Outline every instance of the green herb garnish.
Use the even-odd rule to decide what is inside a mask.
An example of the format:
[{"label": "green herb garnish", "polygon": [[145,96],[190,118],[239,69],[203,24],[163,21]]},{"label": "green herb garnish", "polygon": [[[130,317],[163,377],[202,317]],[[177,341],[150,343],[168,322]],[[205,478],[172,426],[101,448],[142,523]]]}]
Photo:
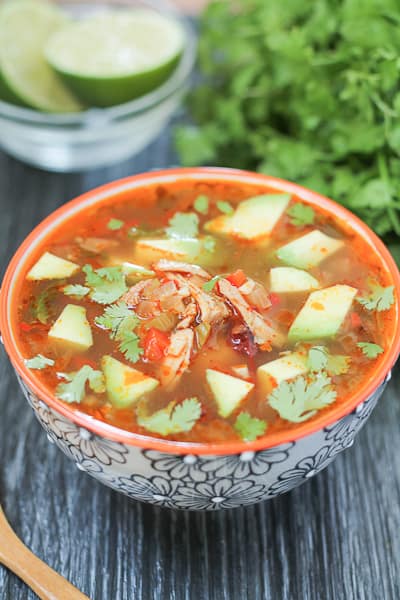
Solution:
[{"label": "green herb garnish", "polygon": [[325,370],[331,376],[343,374],[347,372],[350,366],[351,359],[349,356],[341,355],[331,355],[326,347],[322,346],[316,346],[309,349],[308,360],[308,366],[311,372],[317,372]]},{"label": "green herb garnish", "polygon": [[134,330],[140,323],[140,320],[134,312],[125,303],[121,302],[117,304],[107,307],[102,316],[96,318],[94,323],[100,327],[110,331],[110,338],[118,341],[120,350],[129,361],[133,363],[137,362],[144,351],[139,345],[140,339]]},{"label": "green herb garnish", "polygon": [[205,236],[204,240],[203,241],[203,247],[206,251],[211,253],[214,252],[216,245],[216,239],[211,236]]},{"label": "green herb garnish", "polygon": [[370,283],[370,292],[365,296],[356,298],[358,302],[362,305],[368,310],[376,310],[379,312],[387,310],[391,307],[395,300],[394,297],[394,286],[383,287],[375,283]]},{"label": "green herb garnish", "polygon": [[217,275],[205,283],[203,284],[202,289],[207,292],[212,292],[216,284],[222,277],[223,276]]},{"label": "green herb garnish", "polygon": [[41,370],[49,366],[53,366],[55,363],[55,361],[44,356],[40,354],[39,354],[34,357],[30,359],[25,359],[24,363],[27,368],[35,370]]},{"label": "green herb garnish", "polygon": [[227,215],[231,215],[234,213],[234,209],[229,202],[223,201],[218,201],[216,204],[216,205],[220,212]]},{"label": "green herb garnish", "polygon": [[309,206],[301,203],[297,203],[293,205],[286,211],[290,221],[293,225],[297,226],[301,226],[310,225],[314,223],[315,218],[315,214],[314,210]]},{"label": "green herb garnish", "polygon": [[209,201],[208,197],[204,195],[199,195],[196,199],[193,206],[195,210],[199,213],[203,215],[207,215],[209,208]]},{"label": "green herb garnish", "polygon": [[107,227],[109,230],[116,231],[121,229],[124,225],[124,221],[115,218],[111,218],[107,225]]},{"label": "green herb garnish", "polygon": [[106,267],[95,270],[91,265],[85,265],[82,270],[86,275],[85,285],[91,289],[89,296],[95,302],[102,304],[111,304],[120,298],[128,289],[126,283],[121,267]]},{"label": "green herb garnish", "polygon": [[234,427],[235,430],[240,436],[244,441],[253,441],[260,436],[264,434],[267,428],[267,423],[263,420],[253,417],[247,412],[241,412],[238,416],[235,422]]},{"label": "green herb garnish", "polygon": [[62,375],[66,379],[66,383],[60,383],[56,389],[56,396],[65,402],[70,403],[76,403],[80,404],[86,395],[86,384],[88,384],[91,390],[96,393],[101,393],[105,392],[104,376],[102,372],[94,369],[88,365],[85,365],[77,372]]},{"label": "green herb garnish", "polygon": [[189,239],[194,238],[198,236],[199,221],[199,217],[194,213],[183,213],[177,212],[169,221],[169,227],[166,228],[166,232],[169,237],[177,239]]},{"label": "green herb garnish", "polygon": [[329,405],[336,400],[337,393],[332,387],[332,382],[329,376],[321,371],[308,380],[305,377],[301,376],[290,382],[285,381],[280,383],[269,396],[268,401],[271,407],[278,412],[281,418],[293,422],[302,422],[309,419],[315,415],[317,411]]},{"label": "green herb garnish", "polygon": [[356,344],[362,351],[365,356],[370,359],[374,359],[384,352],[384,349],[380,346],[374,343],[360,342]]},{"label": "green herb garnish", "polygon": [[190,431],[201,416],[201,405],[198,399],[194,397],[183,400],[179,405],[174,401],[170,403],[167,407],[156,412],[151,415],[147,415],[139,406],[137,416],[137,421],[140,426],[145,428],[149,431],[165,436],[183,432]]},{"label": "green herb garnish", "polygon": [[62,290],[65,295],[74,297],[81,298],[85,296],[90,292],[90,288],[77,284],[73,285],[69,285],[65,286]]}]

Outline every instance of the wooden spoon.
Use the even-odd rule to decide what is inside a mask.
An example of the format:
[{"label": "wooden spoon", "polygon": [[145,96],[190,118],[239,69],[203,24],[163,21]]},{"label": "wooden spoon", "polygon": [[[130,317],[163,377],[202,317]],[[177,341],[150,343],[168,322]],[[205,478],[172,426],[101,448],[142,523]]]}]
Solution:
[{"label": "wooden spoon", "polygon": [[15,534],[8,523],[0,505],[0,563],[7,567],[18,576],[38,595],[41,600],[89,600],[87,596],[83,594],[65,579],[54,571],[31,552]]}]

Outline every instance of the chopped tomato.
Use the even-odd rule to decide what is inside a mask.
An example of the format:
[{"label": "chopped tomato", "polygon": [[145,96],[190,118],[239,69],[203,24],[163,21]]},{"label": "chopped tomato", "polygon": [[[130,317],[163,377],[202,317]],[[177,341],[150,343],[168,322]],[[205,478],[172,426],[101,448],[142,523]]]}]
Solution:
[{"label": "chopped tomato", "polygon": [[351,322],[351,327],[355,329],[361,327],[362,323],[362,321],[360,317],[357,312],[352,312],[350,316]]},{"label": "chopped tomato", "polygon": [[243,270],[239,269],[235,271],[235,272],[225,278],[230,282],[230,283],[236,287],[239,287],[244,284],[247,280],[247,278]]},{"label": "chopped tomato", "polygon": [[273,292],[272,291],[269,295],[269,296],[272,306],[276,306],[280,304],[281,303],[281,299],[279,295]]},{"label": "chopped tomato", "polygon": [[150,328],[147,333],[145,337],[144,344],[144,359],[150,362],[156,362],[162,359],[169,344],[169,336],[165,333],[156,328]]}]

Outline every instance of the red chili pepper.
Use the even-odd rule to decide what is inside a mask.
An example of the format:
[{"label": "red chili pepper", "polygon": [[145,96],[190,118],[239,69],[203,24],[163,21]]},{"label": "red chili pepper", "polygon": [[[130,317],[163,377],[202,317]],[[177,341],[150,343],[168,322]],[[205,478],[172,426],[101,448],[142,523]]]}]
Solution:
[{"label": "red chili pepper", "polygon": [[144,342],[144,359],[150,362],[155,362],[159,361],[164,357],[165,351],[169,344],[169,336],[165,333],[156,328],[150,328],[147,333]]},{"label": "red chili pepper", "polygon": [[247,280],[247,278],[243,270],[239,269],[235,271],[235,272],[225,278],[234,286],[239,287],[244,284]]},{"label": "red chili pepper", "polygon": [[360,317],[357,312],[352,312],[350,316],[352,329],[353,328],[356,329],[362,326],[362,321]]},{"label": "red chili pepper", "polygon": [[279,295],[273,292],[269,294],[269,296],[272,306],[276,306],[280,304],[281,303],[281,299]]},{"label": "red chili pepper", "polygon": [[19,325],[21,330],[25,332],[30,332],[33,328],[33,326],[25,322],[20,322],[20,324]]}]

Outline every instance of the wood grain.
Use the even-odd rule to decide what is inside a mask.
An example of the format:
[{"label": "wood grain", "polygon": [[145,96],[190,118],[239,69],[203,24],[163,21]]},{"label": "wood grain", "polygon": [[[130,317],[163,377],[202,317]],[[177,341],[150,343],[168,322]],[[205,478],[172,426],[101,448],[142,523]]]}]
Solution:
[{"label": "wood grain", "polygon": [[[0,348],[0,499],[11,525],[24,542],[43,560],[94,600],[398,600],[400,596],[400,398],[400,372],[398,368],[386,393],[353,447],[341,455],[323,472],[303,486],[275,500],[244,509],[213,514],[179,513],[134,502],[106,488],[76,469],[75,465],[48,441],[24,400],[4,352]],[[65,175],[48,174],[22,165],[0,153],[0,264],[2,271],[19,242],[44,216],[70,198],[96,185],[136,172],[177,163],[171,151],[170,139],[167,133],[142,155],[117,167],[87,174]],[[36,597],[10,572],[0,566],[0,600],[32,600]]]}]

